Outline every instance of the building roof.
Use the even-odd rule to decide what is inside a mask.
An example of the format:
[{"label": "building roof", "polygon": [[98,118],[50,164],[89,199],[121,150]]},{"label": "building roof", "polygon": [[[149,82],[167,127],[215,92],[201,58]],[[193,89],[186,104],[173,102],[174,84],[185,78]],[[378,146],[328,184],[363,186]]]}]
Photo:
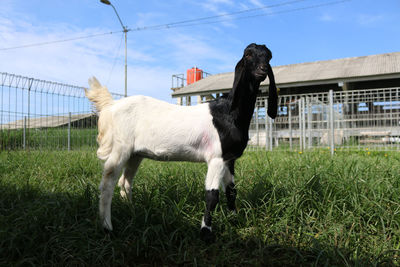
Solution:
[{"label": "building roof", "polygon": [[[385,79],[400,78],[400,52],[389,53],[367,56],[346,58],[330,60],[296,64],[277,66],[273,67],[276,82],[278,87],[283,88],[287,87],[304,86],[333,83],[373,80]],[[193,95],[204,95],[219,92],[224,92],[229,91],[232,87],[234,76],[233,72],[212,75],[194,83],[176,90],[172,95],[174,97]],[[261,87],[266,87],[269,82],[267,79],[261,83]]]},{"label": "building roof", "polygon": [[[69,121],[69,115],[63,116],[50,116],[34,118],[30,118],[26,123],[26,126],[24,119],[17,120],[9,123],[0,125],[0,129],[4,130],[8,130],[23,129],[24,127],[29,128],[50,128],[63,126],[68,125]],[[71,115],[71,123],[80,120],[94,116],[94,114],[77,114],[75,115]]]}]

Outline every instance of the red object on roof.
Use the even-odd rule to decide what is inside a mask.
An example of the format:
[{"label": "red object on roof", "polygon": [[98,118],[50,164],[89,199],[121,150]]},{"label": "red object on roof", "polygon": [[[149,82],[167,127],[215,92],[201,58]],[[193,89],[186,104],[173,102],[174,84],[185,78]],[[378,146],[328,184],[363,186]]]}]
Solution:
[{"label": "red object on roof", "polygon": [[203,70],[200,69],[196,67],[194,67],[192,68],[187,70],[187,85],[191,84],[201,79],[202,79],[203,74]]}]

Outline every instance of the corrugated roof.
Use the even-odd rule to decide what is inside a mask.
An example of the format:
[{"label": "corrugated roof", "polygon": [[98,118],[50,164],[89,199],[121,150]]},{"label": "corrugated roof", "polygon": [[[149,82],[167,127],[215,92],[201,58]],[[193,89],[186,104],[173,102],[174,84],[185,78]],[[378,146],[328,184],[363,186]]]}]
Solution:
[{"label": "corrugated roof", "polygon": [[[388,77],[392,77],[400,78],[400,52],[389,53],[367,56],[346,58],[331,60],[287,65],[277,66],[273,67],[276,82],[278,87],[288,87],[296,85],[298,86],[316,84],[321,84],[342,81],[344,82],[349,81],[364,80],[370,78],[378,79]],[[210,76],[175,91],[172,95],[174,97],[189,95],[193,95],[206,94],[216,92],[227,91],[232,88],[234,73],[230,72]],[[269,82],[267,78],[260,86],[267,86]]]},{"label": "corrugated roof", "polygon": [[[68,125],[69,117],[68,115],[64,116],[50,116],[34,118],[30,118],[26,123],[26,128],[48,128],[59,127],[64,125]],[[17,120],[10,123],[0,125],[0,129],[4,130],[8,129],[12,130],[17,129],[23,129],[24,127],[24,119],[20,119],[22,120]],[[94,115],[95,114],[77,114],[75,115],[71,115],[71,123],[82,119],[88,118]]]}]

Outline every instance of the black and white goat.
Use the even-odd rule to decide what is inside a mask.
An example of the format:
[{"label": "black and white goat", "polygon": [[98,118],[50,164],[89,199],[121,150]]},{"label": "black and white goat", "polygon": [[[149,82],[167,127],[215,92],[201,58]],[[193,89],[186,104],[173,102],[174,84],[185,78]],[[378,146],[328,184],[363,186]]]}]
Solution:
[{"label": "black and white goat", "polygon": [[241,156],[247,144],[249,125],[253,114],[260,83],[269,75],[268,115],[275,119],[277,112],[277,93],[272,69],[269,63],[272,57],[271,51],[264,45],[250,44],[244,51],[243,57],[236,65],[233,87],[229,94],[211,102],[194,106],[178,106],[144,96],[133,96],[114,101],[106,87],[102,87],[95,77],[89,80],[90,90],[86,92],[87,97],[93,102],[99,114],[98,128],[99,132],[97,140],[99,144],[97,154],[100,159],[105,161],[103,176],[100,186],[100,217],[105,228],[112,231],[111,214],[111,204],[113,192],[117,179],[123,170],[122,175],[119,179],[120,192],[122,196],[131,199],[131,192],[132,180],[143,158],[165,161],[183,161],[206,162],[208,167],[205,183],[206,195],[206,209],[201,225],[201,237],[207,239],[212,237],[211,228],[211,214],[219,200],[219,187],[222,186],[225,191],[229,210],[235,211],[236,190],[234,183],[234,161]]}]

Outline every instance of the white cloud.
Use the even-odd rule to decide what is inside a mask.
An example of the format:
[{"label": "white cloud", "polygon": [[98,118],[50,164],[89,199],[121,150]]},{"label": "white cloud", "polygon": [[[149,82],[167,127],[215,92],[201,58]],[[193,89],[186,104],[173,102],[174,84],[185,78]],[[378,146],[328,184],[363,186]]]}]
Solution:
[{"label": "white cloud", "polygon": [[321,21],[328,22],[334,21],[334,17],[328,14],[323,14],[323,15],[319,17],[320,22]]},{"label": "white cloud", "polygon": [[[151,26],[158,23],[155,23],[155,21],[159,21],[161,19],[165,19],[165,14],[157,12],[148,12],[144,13],[139,13],[135,16],[137,16],[136,27],[140,28],[142,27]],[[133,29],[135,28],[134,26]]]},{"label": "white cloud", "polygon": [[[229,52],[222,46],[213,45],[213,40],[209,38],[209,33],[185,34],[179,29],[168,31],[161,31],[148,33],[134,32],[128,32],[128,95],[139,94],[152,96],[170,102],[175,102],[171,97],[171,74],[183,73],[189,68],[196,65],[210,72],[232,71],[238,58]],[[6,72],[29,77],[81,86],[87,86],[87,79],[94,75],[112,91],[123,94],[124,90],[124,42],[122,33],[79,40],[12,50],[0,50],[0,72]],[[82,28],[64,23],[57,23],[47,24],[36,21],[25,14],[16,14],[11,11],[5,16],[0,16],[0,48],[19,46],[29,44],[48,42],[107,32],[105,28]],[[144,25],[154,25],[153,19],[158,19],[162,14],[148,13],[141,16]],[[215,4],[228,5],[233,1],[226,0],[214,1]]]},{"label": "white cloud", "polygon": [[376,23],[381,21],[385,18],[384,17],[383,15],[375,15],[365,14],[361,14],[357,16],[357,20],[358,24],[365,26],[372,25],[376,24]]},{"label": "white cloud", "polygon": [[250,0],[249,2],[256,7],[262,7],[266,5],[261,2],[262,1],[256,0]]},{"label": "white cloud", "polygon": [[216,13],[220,13],[221,11],[221,5],[224,6],[233,6],[234,4],[234,2],[230,0],[207,0],[200,3],[206,10]]},{"label": "white cloud", "polygon": [[[86,86],[88,78],[95,74],[104,83],[108,85],[113,92],[124,93],[124,44],[120,34],[114,34],[91,38],[16,49],[0,50],[0,72],[6,72],[35,78],[81,86]],[[0,48],[6,48],[32,44],[42,43],[95,34],[108,31],[103,29],[82,29],[65,24],[42,25],[38,24],[34,26],[28,21],[21,19],[10,20],[4,17],[0,19],[0,40],[2,40]],[[128,47],[128,93],[147,93],[155,97],[162,90],[161,98],[168,101],[172,101],[169,90],[171,80],[170,75],[171,71],[164,68],[151,68],[142,65],[156,60],[152,55]],[[136,64],[130,67],[130,61]]]},{"label": "white cloud", "polygon": [[211,12],[218,16],[222,16],[215,20],[222,20],[221,25],[228,27],[236,27],[234,20],[236,18],[241,17],[245,14],[238,14],[230,16],[223,16],[232,13],[240,11],[245,11],[243,10],[262,8],[261,10],[255,10],[248,13],[252,15],[262,13],[270,13],[272,9],[264,7],[267,6],[259,0],[250,0],[243,2],[238,3],[234,1],[228,0],[209,0],[201,2],[200,6],[208,12]]},{"label": "white cloud", "polygon": [[196,66],[199,67],[206,68],[207,65],[217,65],[222,66],[231,65],[236,60],[234,56],[223,48],[224,47],[217,48],[209,44],[210,40],[205,37],[196,36],[185,34],[174,35],[174,36],[167,39],[167,43],[171,46],[171,55],[179,65],[177,66],[181,69],[183,68],[185,69]]},{"label": "white cloud", "polygon": [[234,27],[234,23],[228,19],[230,19],[230,17],[222,15],[229,13],[229,9],[236,6],[237,5],[233,2],[235,1],[227,0],[206,0],[208,1],[204,1],[199,5],[208,12],[212,12],[213,13],[217,16],[222,16],[224,17],[218,18],[215,19],[218,20],[222,20],[224,21],[220,24],[226,27]]}]

